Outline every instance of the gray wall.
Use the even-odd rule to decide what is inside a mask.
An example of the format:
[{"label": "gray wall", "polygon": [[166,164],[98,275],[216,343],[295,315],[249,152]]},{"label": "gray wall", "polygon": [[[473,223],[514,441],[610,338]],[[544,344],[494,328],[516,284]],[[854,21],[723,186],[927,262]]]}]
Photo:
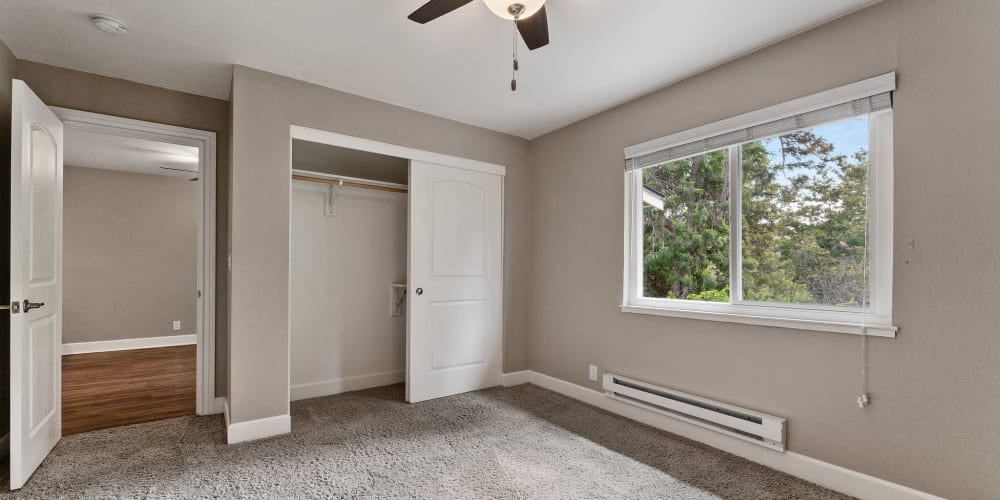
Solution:
[{"label": "gray wall", "polygon": [[179,92],[123,80],[22,60],[18,64],[17,77],[25,81],[46,104],[75,109],[215,132],[217,137],[217,202],[216,275],[216,388],[217,396],[225,396],[225,383],[228,322],[225,314],[228,292],[226,276],[226,256],[228,252],[227,228],[229,219],[228,211],[229,121],[229,104],[225,101]]},{"label": "gray wall", "polygon": [[526,369],[526,295],[528,260],[529,200],[528,148],[525,140],[240,66],[234,68],[232,134],[233,160],[231,221],[232,241],[230,372],[230,421],[240,422],[288,413],[289,262],[289,213],[290,123],[354,136],[506,165],[505,195],[505,371]]},{"label": "gray wall", "polygon": [[325,211],[328,184],[294,181],[291,195],[290,260],[290,376],[292,388],[298,387],[298,399],[305,392],[313,396],[324,395],[341,380],[377,376],[378,380],[385,381],[387,372],[401,372],[405,369],[406,315],[390,316],[390,284],[405,283],[407,275],[407,226],[408,200],[405,194],[345,187],[339,190],[336,201],[337,216],[326,216]]},{"label": "gray wall", "polygon": [[[992,216],[1000,173],[994,144],[1000,131],[1000,60],[994,53],[1000,45],[1000,3],[988,0],[889,0],[530,142],[242,67],[234,69],[232,124],[233,177],[230,187],[225,177],[228,112],[224,102],[31,63],[21,63],[21,74],[45,101],[58,105],[218,131],[220,144],[219,272],[225,271],[226,194],[232,188],[233,293],[231,307],[233,338],[229,348],[220,337],[219,356],[231,355],[232,415],[234,423],[287,412],[288,334],[288,124],[293,123],[507,165],[505,370],[532,369],[596,389],[586,378],[587,364],[789,417],[792,451],[951,498],[991,498],[1000,490],[1000,361],[1000,308],[996,308],[1000,230]],[[860,357],[858,337],[618,313],[622,274],[622,148],[636,143],[892,70],[899,71],[899,89],[895,97],[896,211],[895,318],[902,331],[896,340],[871,339],[871,407],[861,412],[855,406]],[[219,281],[219,321],[226,319],[224,276]],[[0,76],[10,72],[10,57],[0,49]],[[0,105],[9,91],[0,86]]]},{"label": "gray wall", "polygon": [[[11,80],[16,77],[17,60],[6,45],[0,39],[0,158],[10,158],[11,88]],[[0,230],[0,255],[3,259],[0,265],[0,291],[3,302],[9,303],[9,224],[4,224],[5,229]],[[9,409],[10,368],[9,341],[1,341],[0,346],[0,395],[6,404],[4,408]],[[8,169],[6,174],[0,176],[0,217],[4,220],[9,220],[10,200],[10,177]],[[4,310],[0,312],[0,332],[5,340],[9,338],[9,320],[8,311]],[[0,409],[0,435],[7,434],[9,427],[9,411]]]},{"label": "gray wall", "polygon": [[[197,278],[199,185],[188,178],[66,166],[64,172],[63,343],[154,337],[196,333],[197,312]],[[176,332],[171,329],[173,320],[181,321],[181,330]]]},{"label": "gray wall", "polygon": [[[792,451],[950,498],[996,498],[1000,492],[1000,314],[998,300],[1000,228],[995,216],[1000,173],[996,145],[1000,132],[1000,29],[1000,2],[989,0],[951,2],[910,0],[884,2],[539,138],[531,143],[532,205],[529,364],[533,370],[597,389],[587,378],[587,364],[789,418],[789,446]],[[620,313],[622,275],[623,147],[876,75],[898,70],[898,91],[895,95],[895,215],[894,318],[901,329],[898,338],[870,340],[870,409],[859,410],[854,401],[859,391],[860,337]]]}]

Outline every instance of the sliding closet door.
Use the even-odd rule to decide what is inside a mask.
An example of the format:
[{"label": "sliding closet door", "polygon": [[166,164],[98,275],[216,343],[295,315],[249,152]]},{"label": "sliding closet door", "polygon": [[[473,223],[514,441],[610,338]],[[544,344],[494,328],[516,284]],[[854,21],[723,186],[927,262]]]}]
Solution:
[{"label": "sliding closet door", "polygon": [[502,176],[464,169],[411,161],[409,201],[409,257],[406,401],[416,402],[499,385],[501,380],[502,336]]}]

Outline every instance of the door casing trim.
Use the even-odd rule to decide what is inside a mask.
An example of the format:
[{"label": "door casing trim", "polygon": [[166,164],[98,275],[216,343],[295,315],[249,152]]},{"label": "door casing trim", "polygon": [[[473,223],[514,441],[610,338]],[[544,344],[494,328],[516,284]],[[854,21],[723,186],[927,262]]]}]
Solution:
[{"label": "door casing trim", "polygon": [[215,398],[215,357],[216,331],[215,327],[216,309],[215,291],[216,251],[216,177],[217,140],[215,132],[194,129],[58,107],[49,107],[63,123],[65,128],[97,133],[197,147],[199,151],[199,183],[201,191],[199,211],[199,223],[198,282],[200,295],[197,299],[198,317],[197,324],[196,411],[199,416],[218,413]]}]

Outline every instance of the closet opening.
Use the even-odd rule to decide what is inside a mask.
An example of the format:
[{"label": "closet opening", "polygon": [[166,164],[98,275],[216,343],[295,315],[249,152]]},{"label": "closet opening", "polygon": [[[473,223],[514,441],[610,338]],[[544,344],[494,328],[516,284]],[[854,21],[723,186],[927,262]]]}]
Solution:
[{"label": "closet opening", "polygon": [[408,177],[409,161],[403,158],[302,140],[292,140],[290,248],[290,397],[292,401],[402,383],[405,378],[406,349]]},{"label": "closet opening", "polygon": [[499,385],[502,379],[503,285],[503,189],[505,166],[293,125],[291,129],[289,306],[290,318],[289,359],[289,401],[405,383],[403,387],[378,392],[378,398],[398,398],[411,404]]}]

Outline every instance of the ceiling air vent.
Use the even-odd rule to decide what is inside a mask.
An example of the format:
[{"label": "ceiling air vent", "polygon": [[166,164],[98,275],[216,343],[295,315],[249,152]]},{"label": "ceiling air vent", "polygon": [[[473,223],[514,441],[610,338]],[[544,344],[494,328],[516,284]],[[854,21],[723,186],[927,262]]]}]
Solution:
[{"label": "ceiling air vent", "polygon": [[126,33],[128,29],[128,25],[121,20],[112,16],[105,14],[92,14],[90,20],[96,28],[106,33],[114,35],[121,35]]}]

